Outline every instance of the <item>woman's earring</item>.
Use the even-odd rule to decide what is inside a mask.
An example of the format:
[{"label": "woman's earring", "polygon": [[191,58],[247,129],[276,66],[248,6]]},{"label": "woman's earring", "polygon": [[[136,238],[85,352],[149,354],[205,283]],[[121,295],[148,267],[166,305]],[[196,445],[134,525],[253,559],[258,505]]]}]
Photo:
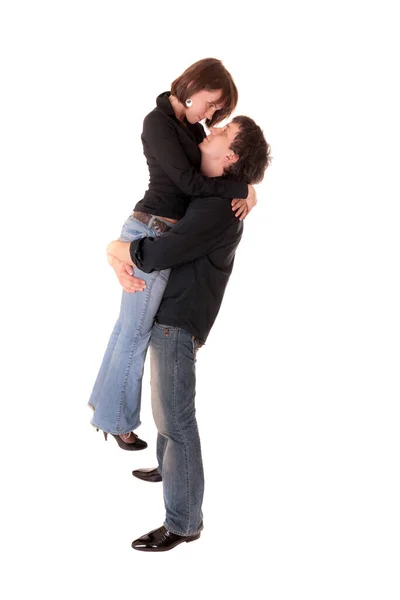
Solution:
[{"label": "woman's earring", "polygon": [[185,103],[187,107],[193,106],[192,105],[192,100],[189,98],[188,98]]}]

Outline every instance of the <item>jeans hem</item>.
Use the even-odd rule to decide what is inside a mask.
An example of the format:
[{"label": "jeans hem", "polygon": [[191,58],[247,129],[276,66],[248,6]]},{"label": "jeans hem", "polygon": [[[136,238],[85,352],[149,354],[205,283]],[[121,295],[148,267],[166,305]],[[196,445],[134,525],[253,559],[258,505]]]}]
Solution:
[{"label": "jeans hem", "polygon": [[130,429],[126,431],[117,431],[114,429],[101,426],[93,422],[93,418],[90,424],[95,428],[110,434],[113,435],[125,435],[130,433],[136,429],[141,425],[141,421],[140,421],[134,426]]},{"label": "jeans hem", "polygon": [[166,520],[163,524],[166,529],[172,533],[176,535],[178,535],[182,537],[187,537],[195,535],[199,533],[203,530],[203,526],[199,529],[193,532],[185,533],[180,532],[170,527],[167,523],[167,521]]}]

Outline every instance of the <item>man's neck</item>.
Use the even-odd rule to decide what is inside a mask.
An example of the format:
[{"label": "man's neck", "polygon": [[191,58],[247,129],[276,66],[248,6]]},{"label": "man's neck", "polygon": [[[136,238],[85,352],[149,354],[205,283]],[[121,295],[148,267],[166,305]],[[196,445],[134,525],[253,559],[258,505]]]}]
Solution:
[{"label": "man's neck", "polygon": [[214,161],[205,155],[202,155],[201,164],[200,170],[202,174],[208,177],[217,177],[223,175],[223,167],[220,160]]}]

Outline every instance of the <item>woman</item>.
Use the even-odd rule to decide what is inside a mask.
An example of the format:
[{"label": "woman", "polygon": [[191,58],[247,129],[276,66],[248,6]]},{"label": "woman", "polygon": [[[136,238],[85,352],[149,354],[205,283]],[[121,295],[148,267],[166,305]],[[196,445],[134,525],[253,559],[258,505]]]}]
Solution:
[{"label": "woman", "polygon": [[[204,139],[205,133],[200,121],[205,120],[207,126],[216,125],[230,115],[236,106],[238,97],[237,89],[231,76],[219,60],[208,58],[196,62],[172,83],[170,92],[163,93],[157,99],[157,107],[144,118],[142,138],[143,148],[149,169],[150,183],[144,197],[135,207],[134,211],[123,226],[120,239],[128,242],[145,236],[156,236],[168,231],[184,215],[190,198],[196,196],[222,196],[232,199],[242,199],[232,203],[237,216],[243,218],[255,203],[255,192],[253,187],[243,183],[216,178],[207,178],[199,173],[201,156],[198,146]],[[145,281],[146,289],[138,295],[123,292],[120,314],[109,341],[89,402],[94,411],[91,423],[98,429],[102,429],[107,440],[107,433],[112,434],[121,448],[128,450],[142,450],[148,445],[132,432],[140,425],[141,386],[145,358],[155,315],[160,304],[168,280],[169,270],[148,274],[136,269],[135,276]]]}]

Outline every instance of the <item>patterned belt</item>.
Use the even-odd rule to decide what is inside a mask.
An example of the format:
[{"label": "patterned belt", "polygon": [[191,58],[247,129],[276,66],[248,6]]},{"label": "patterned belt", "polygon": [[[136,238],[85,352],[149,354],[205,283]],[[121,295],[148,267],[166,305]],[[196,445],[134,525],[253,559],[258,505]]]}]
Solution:
[{"label": "patterned belt", "polygon": [[163,233],[168,231],[172,228],[166,223],[155,216],[151,214],[143,212],[134,211],[132,216],[139,221],[145,224],[150,228],[154,230],[159,233]]}]

